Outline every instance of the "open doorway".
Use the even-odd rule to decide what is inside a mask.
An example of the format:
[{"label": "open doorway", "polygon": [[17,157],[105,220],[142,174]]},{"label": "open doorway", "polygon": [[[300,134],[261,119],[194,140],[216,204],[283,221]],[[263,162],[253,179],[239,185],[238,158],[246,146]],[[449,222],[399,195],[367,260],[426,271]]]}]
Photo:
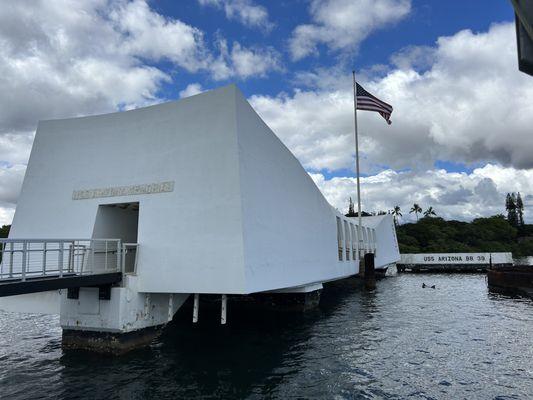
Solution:
[{"label": "open doorway", "polygon": [[105,239],[121,239],[123,243],[137,243],[138,234],[139,202],[133,203],[123,203],[99,205],[93,230],[92,238]]},{"label": "open doorway", "polygon": [[[98,208],[92,235],[92,239],[120,239],[122,244],[136,244],[138,239],[139,202],[133,202],[131,203],[123,203],[99,205]],[[128,273],[136,273],[136,261],[137,245],[129,245],[124,247],[124,271]],[[99,246],[99,241],[93,241],[93,247]],[[107,245],[105,252],[110,252],[109,246]],[[114,249],[115,254],[118,249]]]}]

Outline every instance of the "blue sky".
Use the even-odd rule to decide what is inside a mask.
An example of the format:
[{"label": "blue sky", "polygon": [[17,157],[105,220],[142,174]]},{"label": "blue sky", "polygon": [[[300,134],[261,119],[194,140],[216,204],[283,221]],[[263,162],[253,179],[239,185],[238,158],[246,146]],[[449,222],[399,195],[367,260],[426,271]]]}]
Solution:
[{"label": "blue sky", "polygon": [[506,192],[521,192],[526,204],[526,221],[533,199],[530,189],[533,178],[533,142],[530,134],[533,123],[533,79],[517,70],[513,9],[509,2],[500,0],[438,1],[398,0],[302,0],[269,2],[257,0],[57,0],[53,2],[9,2],[0,7],[0,90],[11,95],[0,97],[0,223],[9,223],[13,216],[38,120],[112,112],[173,100],[235,82],[258,113],[299,160],[329,201],[343,211],[350,196],[355,198],[351,72],[355,67],[360,84],[395,107],[390,127],[375,113],[359,112],[363,207],[369,211],[388,210],[399,204],[405,211],[416,201],[424,208],[431,206],[443,217],[466,220],[502,212]]},{"label": "blue sky", "polygon": [[[348,75],[353,67],[358,70],[370,68],[377,64],[389,64],[391,55],[407,46],[433,46],[438,37],[452,35],[461,30],[486,31],[494,22],[514,21],[514,15],[510,3],[499,0],[473,0],[465,1],[451,0],[447,1],[413,1],[410,16],[388,28],[379,29],[365,40],[357,51],[350,51],[342,55],[348,59],[344,67]],[[247,27],[235,21],[224,18],[223,12],[215,7],[200,7],[195,1],[181,2],[166,0],[152,2],[152,8],[165,15],[198,27],[212,40],[220,33],[229,40],[236,40],[247,46],[253,46],[258,44],[271,46],[286,53],[286,42],[295,26],[309,22],[308,1],[303,0],[271,2],[259,1],[254,2],[268,9],[269,16],[276,26],[269,32]],[[294,72],[334,66],[338,64],[339,54],[330,51],[322,44],[319,56],[288,63],[287,70],[282,73],[273,73],[267,78],[253,78],[236,80],[240,88],[248,96],[258,93],[275,95],[281,91],[291,91],[294,87],[292,81]],[[216,86],[221,82],[213,82],[208,73],[187,74],[182,71],[175,71],[172,82],[165,86],[164,93],[169,99],[178,98],[178,88],[187,86],[191,81],[198,82],[207,87]],[[165,69],[172,70],[171,65],[164,65]],[[234,82],[235,78],[227,81]]]}]

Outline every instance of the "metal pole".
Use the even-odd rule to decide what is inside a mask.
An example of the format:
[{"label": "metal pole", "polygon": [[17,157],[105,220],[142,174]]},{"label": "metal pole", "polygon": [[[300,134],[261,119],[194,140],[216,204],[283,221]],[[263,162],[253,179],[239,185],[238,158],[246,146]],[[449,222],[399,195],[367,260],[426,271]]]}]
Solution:
[{"label": "metal pole", "polygon": [[359,151],[358,142],[358,134],[357,111],[357,102],[356,87],[355,70],[353,70],[353,82],[354,104],[354,121],[355,147],[356,169],[357,192],[358,214],[358,250],[359,248],[359,244],[361,241],[361,226],[362,222],[361,211],[360,181]]}]

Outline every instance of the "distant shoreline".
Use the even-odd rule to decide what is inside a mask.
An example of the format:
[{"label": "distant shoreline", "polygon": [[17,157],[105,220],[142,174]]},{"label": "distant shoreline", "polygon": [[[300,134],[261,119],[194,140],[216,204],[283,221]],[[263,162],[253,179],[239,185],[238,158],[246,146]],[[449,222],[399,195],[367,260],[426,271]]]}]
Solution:
[{"label": "distant shoreline", "polygon": [[503,215],[492,216],[492,217],[475,219],[471,222],[465,222],[453,220],[449,221],[439,217],[425,217],[414,223],[408,223],[397,226],[397,234],[400,253],[466,253],[499,252],[511,252],[515,258],[533,256],[533,225],[528,224],[515,228],[507,221]]}]

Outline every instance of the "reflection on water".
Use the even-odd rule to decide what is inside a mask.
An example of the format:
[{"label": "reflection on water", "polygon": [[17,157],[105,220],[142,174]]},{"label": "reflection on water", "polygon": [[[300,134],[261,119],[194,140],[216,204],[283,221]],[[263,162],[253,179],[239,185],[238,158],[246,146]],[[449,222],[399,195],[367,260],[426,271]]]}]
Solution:
[{"label": "reflection on water", "polygon": [[[179,315],[160,339],[150,347],[121,357],[110,357],[81,352],[63,353],[60,346],[60,330],[57,317],[0,313],[0,397],[12,399],[41,398],[117,398],[121,399],[202,398],[421,398],[533,398],[533,301],[488,294],[484,275],[425,275],[397,275],[379,282],[375,292],[339,288],[325,292],[319,309],[303,314],[280,314],[260,312],[228,312],[229,326],[218,325],[218,315],[201,311],[200,325],[192,326],[189,313]],[[422,289],[422,282],[436,285],[436,289]]]}]

